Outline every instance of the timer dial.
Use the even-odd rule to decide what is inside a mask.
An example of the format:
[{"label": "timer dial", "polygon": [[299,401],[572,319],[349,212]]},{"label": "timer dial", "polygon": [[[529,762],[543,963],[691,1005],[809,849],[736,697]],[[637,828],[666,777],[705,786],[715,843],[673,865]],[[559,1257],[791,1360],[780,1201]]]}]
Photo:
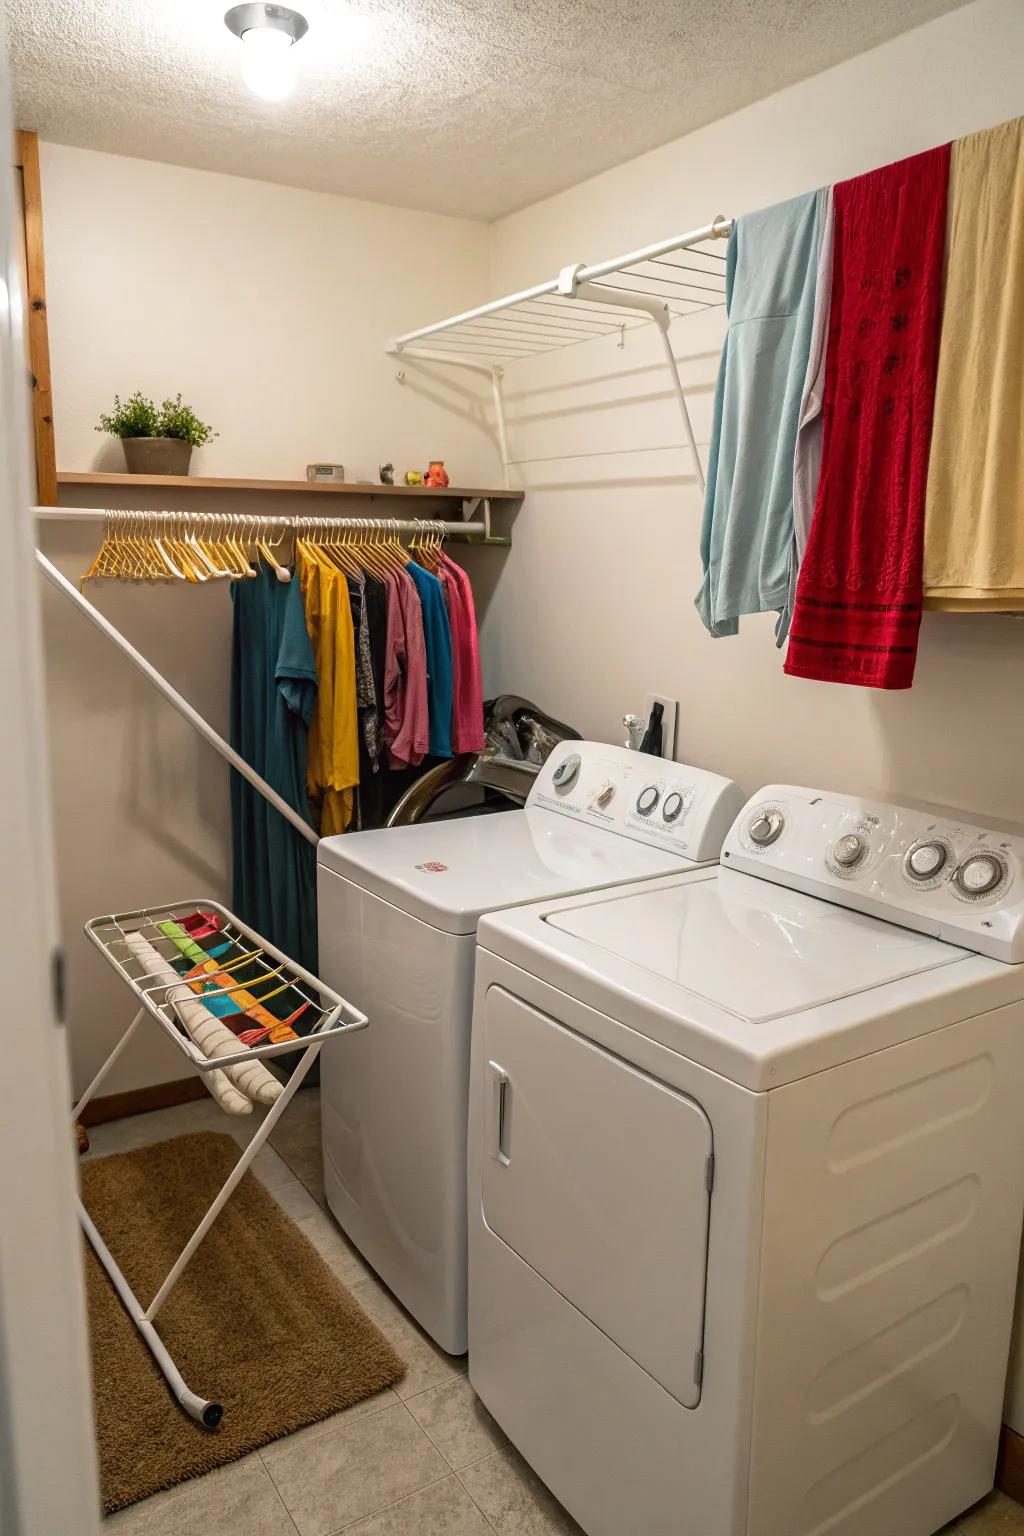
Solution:
[{"label": "timer dial", "polygon": [[958,867],[953,875],[953,883],[956,893],[966,900],[977,900],[991,894],[1003,883],[1007,873],[1007,866],[997,854],[985,852],[968,855]]},{"label": "timer dial", "polygon": [[949,850],[943,842],[932,840],[916,843],[907,853],[904,864],[905,872],[910,879],[918,883],[930,881],[940,875],[948,862]]},{"label": "timer dial", "polygon": [[785,823],[782,813],[775,808],[767,808],[759,813],[750,824],[748,828],[748,836],[756,846],[766,848],[776,841],[783,830]]},{"label": "timer dial", "polygon": [[677,791],[671,791],[665,800],[662,810],[662,816],[665,823],[670,824],[678,820],[683,810],[684,804],[682,795]]},{"label": "timer dial", "polygon": [[639,794],[636,803],[636,810],[640,816],[648,817],[654,812],[660,800],[660,791],[656,785],[647,785]]}]

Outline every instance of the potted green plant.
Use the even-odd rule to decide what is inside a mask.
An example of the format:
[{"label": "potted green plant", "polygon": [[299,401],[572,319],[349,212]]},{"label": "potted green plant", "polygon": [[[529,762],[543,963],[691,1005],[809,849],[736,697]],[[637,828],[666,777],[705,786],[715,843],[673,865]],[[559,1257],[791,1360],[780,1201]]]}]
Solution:
[{"label": "potted green plant", "polygon": [[208,425],[200,420],[190,406],[183,403],[180,392],[173,400],[165,399],[159,407],[138,391],[122,402],[116,394],[112,411],[101,415],[96,430],[118,437],[122,443],[128,473],[155,475],[188,475],[192,448],[204,446],[216,435]]}]

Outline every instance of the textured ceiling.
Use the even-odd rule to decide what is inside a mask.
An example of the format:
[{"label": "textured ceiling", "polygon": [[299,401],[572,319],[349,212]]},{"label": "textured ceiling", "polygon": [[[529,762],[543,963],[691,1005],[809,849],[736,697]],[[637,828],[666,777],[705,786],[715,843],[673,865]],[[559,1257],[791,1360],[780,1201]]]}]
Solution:
[{"label": "textured ceiling", "polygon": [[222,24],[228,0],[0,0],[6,10],[19,124],[59,142],[211,169],[407,206],[491,220],[657,146],[951,9],[957,0],[710,0],[352,0],[290,0],[310,21],[309,35],[296,47],[301,76],[291,99],[271,106],[251,96],[238,77],[240,44]]}]

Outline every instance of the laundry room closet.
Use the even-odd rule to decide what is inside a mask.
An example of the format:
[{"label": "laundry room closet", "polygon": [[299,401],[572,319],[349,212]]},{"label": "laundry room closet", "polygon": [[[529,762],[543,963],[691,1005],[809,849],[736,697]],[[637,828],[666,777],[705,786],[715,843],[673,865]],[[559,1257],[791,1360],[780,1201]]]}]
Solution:
[{"label": "laundry room closet", "polygon": [[[632,1056],[588,1021],[631,987],[653,1019],[678,1006],[653,956],[681,872],[710,890],[726,847],[764,897],[764,928],[739,904],[727,915],[797,1018],[822,904],[852,923],[888,922],[864,973],[898,986],[945,943],[992,1012],[1017,1007],[1017,830],[1024,824],[1024,543],[1005,486],[1024,496],[1024,10],[1018,0],[916,0],[862,7],[611,1],[559,11],[453,0],[431,10],[372,0],[66,8],[54,0],[0,0],[5,129],[15,179],[5,236],[11,866],[6,905],[15,1014],[39,1031],[60,1017],[51,1056],[21,1061],[1,1143],[23,1253],[0,1255],[0,1526],[19,1536],[793,1536],[738,1385],[724,1410],[704,1268],[689,1270],[682,1370],[655,1295],[626,1308],[610,1293],[621,1244],[643,1255],[646,1269],[682,1260],[627,1181],[630,1161],[587,1149],[588,1116],[645,1115],[668,1164],[680,1125],[701,1177],[665,1177],[716,1269],[715,1204],[750,1225],[736,1251],[775,1284],[752,1236],[760,1208],[732,1185],[715,1107],[756,1163],[756,1141],[798,1089],[784,1057],[703,1058],[690,1077],[658,1067],[665,1038]],[[922,1067],[929,1130],[892,1131],[892,1146],[958,1123],[988,1104],[986,1200],[1005,1181],[976,1461],[960,1477],[955,1423],[973,1398],[871,1459],[883,1433],[845,1449],[798,1507],[800,1531],[888,1536],[895,1471],[944,1456],[934,1503],[957,1536],[1024,1530],[1024,1325],[1009,1340],[1008,1256],[1020,1226],[1006,1099],[969,1055]],[[608,1425],[595,1429],[574,1389],[591,1369],[584,1334],[603,1333],[625,1362],[615,1402],[654,1489],[665,1466],[661,1394],[722,1431],[722,1501],[671,1519],[588,1458]],[[990,856],[992,881],[957,892],[969,931],[859,895],[851,872],[890,810],[900,861],[937,847],[950,880]],[[849,1325],[852,1395],[873,1347],[894,1364],[892,1381],[954,1337],[953,1306]],[[827,891],[788,864],[783,826],[836,805]],[[862,431],[861,372],[876,367],[909,446],[880,459]],[[579,1210],[544,1225],[590,1167],[617,1213],[618,1238]],[[539,1385],[541,1283],[577,1305],[565,1333],[550,1319],[550,1360],[563,1363]],[[634,883],[651,890],[650,927],[622,956]],[[803,536],[793,447],[809,429],[812,467]],[[58,1429],[70,1472],[39,1447],[52,1398],[68,1411]],[[865,1029],[897,1079],[918,1027],[892,1039]],[[897,1114],[873,1078],[869,1133],[883,1147]],[[29,1345],[62,1312],[48,1369],[33,1383]],[[955,831],[908,825],[906,807],[955,807]],[[507,1272],[488,1249],[491,1199],[512,1234]],[[737,1338],[752,1330],[753,1268],[736,1285]],[[805,1081],[825,1070],[860,1069],[808,1045]],[[909,586],[872,586],[871,567],[910,566]],[[941,1220],[970,1227],[951,1173]],[[1013,1041],[986,1044],[999,1072],[1016,1068]],[[606,1090],[606,1063],[629,1064],[629,1087]],[[538,1021],[573,992],[543,1047]],[[992,391],[967,391],[972,356]],[[650,1370],[634,1404],[628,1370]]]}]

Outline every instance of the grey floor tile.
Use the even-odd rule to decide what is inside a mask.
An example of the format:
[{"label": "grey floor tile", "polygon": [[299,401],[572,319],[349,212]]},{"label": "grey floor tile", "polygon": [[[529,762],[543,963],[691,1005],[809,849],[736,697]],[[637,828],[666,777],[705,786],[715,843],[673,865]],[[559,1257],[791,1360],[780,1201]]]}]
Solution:
[{"label": "grey floor tile", "polygon": [[585,1536],[579,1526],[560,1505],[513,1448],[509,1446],[474,1463],[459,1473],[463,1484],[499,1536]]},{"label": "grey floor tile", "polygon": [[103,1525],[104,1536],[214,1536],[296,1536],[296,1529],[270,1476],[257,1454],[112,1515]]},{"label": "grey floor tile", "polygon": [[277,1202],[293,1221],[300,1224],[309,1218],[323,1218],[323,1212],[303,1184],[293,1178],[288,1182],[272,1187],[270,1191]]},{"label": "grey floor tile", "polygon": [[265,1144],[257,1154],[252,1165],[252,1170],[268,1190],[275,1191],[283,1186],[296,1182],[296,1175],[273,1148]]},{"label": "grey floor tile", "polygon": [[261,1452],[265,1464],[301,1536],[326,1536],[446,1476],[450,1470],[401,1403],[391,1408],[359,1419],[299,1444],[281,1441]]},{"label": "grey floor tile", "polygon": [[466,1376],[460,1375],[407,1400],[407,1407],[436,1447],[457,1472],[508,1443],[503,1433],[474,1392]]},{"label": "grey floor tile", "polygon": [[949,1536],[1024,1536],[1024,1507],[1003,1493],[996,1491],[965,1515],[949,1529]]},{"label": "grey floor tile", "polygon": [[356,1250],[329,1214],[319,1208],[304,1189],[313,1211],[298,1221],[299,1228],[345,1285],[352,1287],[367,1277],[370,1271]]},{"label": "grey floor tile", "polygon": [[399,1400],[392,1389],[387,1388],[325,1419],[318,1421],[288,1435],[266,1447],[260,1454],[266,1456],[270,1455],[273,1451],[311,1441],[323,1434],[338,1430],[360,1418],[365,1418],[398,1405]]},{"label": "grey floor tile", "polygon": [[382,1283],[373,1276],[351,1287],[353,1295],[390,1341],[406,1364],[406,1377],[395,1387],[399,1397],[406,1400],[466,1370],[465,1358],[446,1355],[418,1326],[400,1306]]},{"label": "grey floor tile", "polygon": [[320,1205],[326,1208],[322,1151],[319,1140],[313,1145],[292,1145],[287,1148],[287,1164],[292,1174],[302,1182]]},{"label": "grey floor tile", "polygon": [[410,1496],[345,1529],[345,1536],[493,1536],[492,1528],[455,1477],[451,1476],[445,1480]]}]

